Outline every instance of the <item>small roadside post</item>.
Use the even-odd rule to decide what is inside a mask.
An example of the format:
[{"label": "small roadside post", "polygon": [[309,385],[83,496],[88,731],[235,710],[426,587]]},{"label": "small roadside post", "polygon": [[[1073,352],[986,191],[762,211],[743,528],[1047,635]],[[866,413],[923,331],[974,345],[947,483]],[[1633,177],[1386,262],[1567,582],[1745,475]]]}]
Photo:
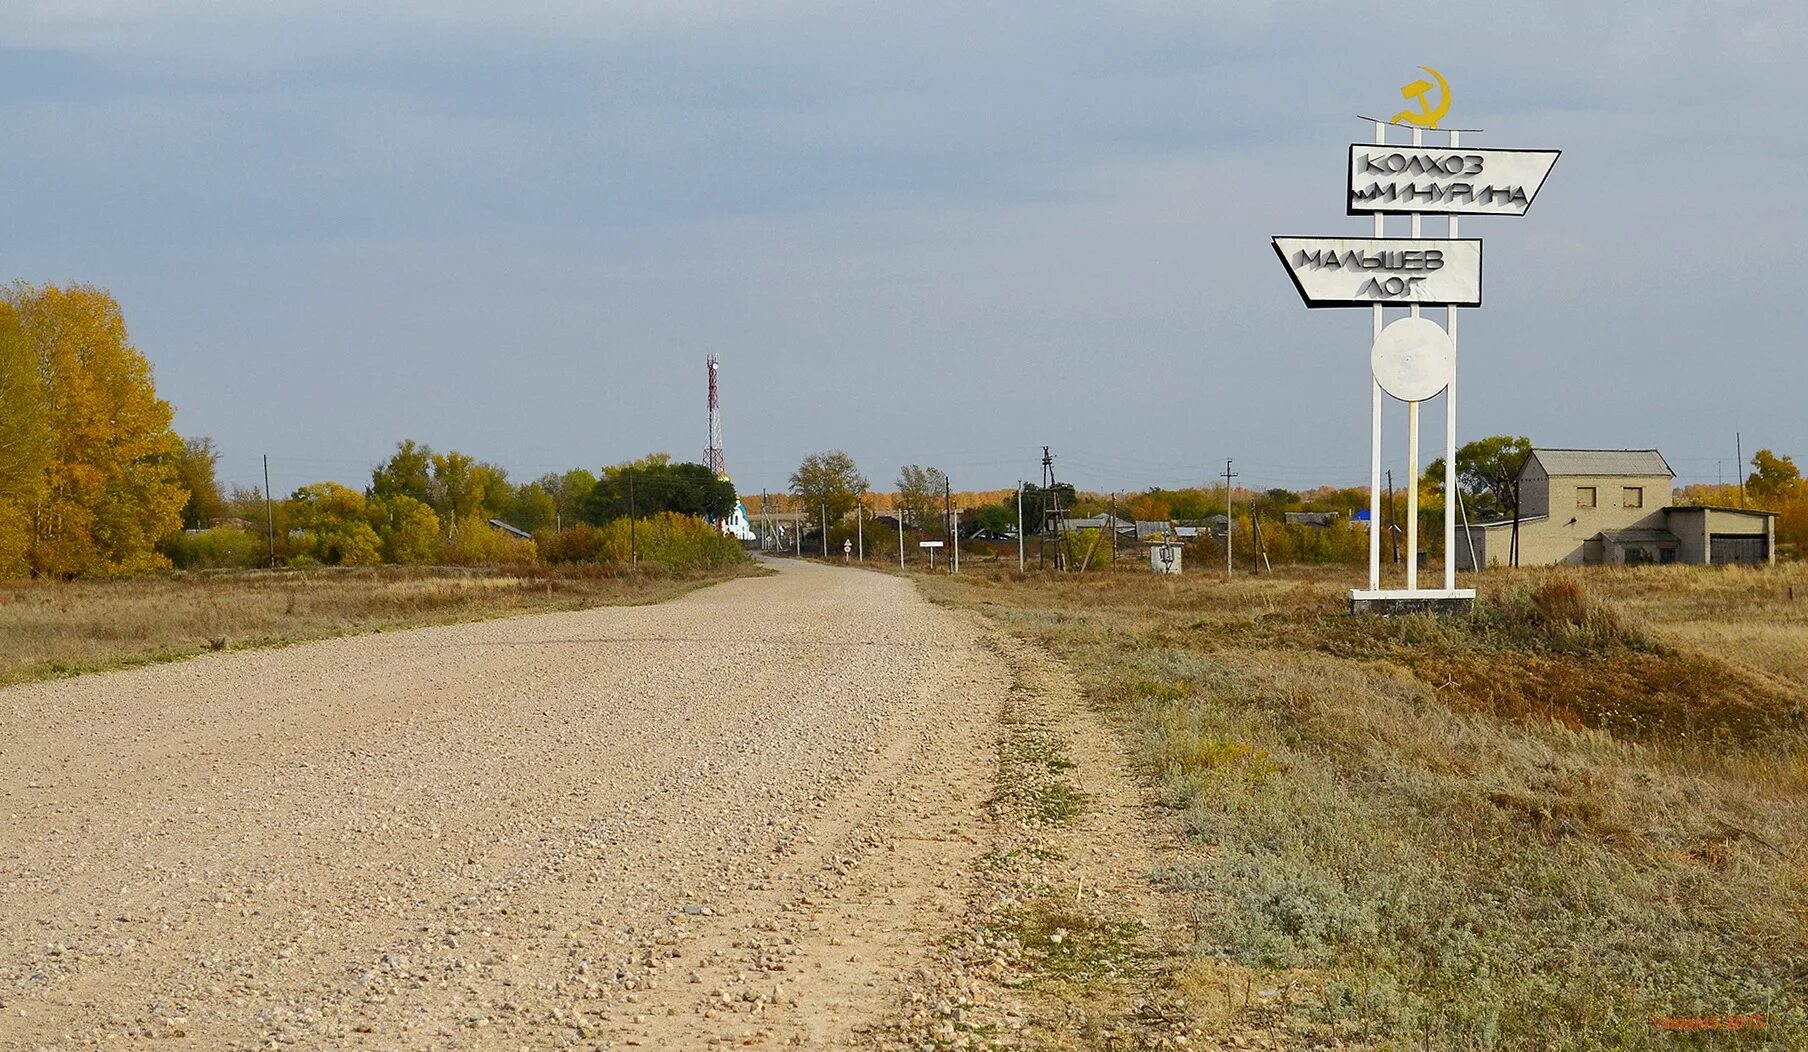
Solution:
[{"label": "small roadside post", "polygon": [[929,568],[933,571],[935,567],[935,551],[945,546],[945,542],[941,540],[926,540],[919,542],[919,546],[927,551],[929,560]]}]

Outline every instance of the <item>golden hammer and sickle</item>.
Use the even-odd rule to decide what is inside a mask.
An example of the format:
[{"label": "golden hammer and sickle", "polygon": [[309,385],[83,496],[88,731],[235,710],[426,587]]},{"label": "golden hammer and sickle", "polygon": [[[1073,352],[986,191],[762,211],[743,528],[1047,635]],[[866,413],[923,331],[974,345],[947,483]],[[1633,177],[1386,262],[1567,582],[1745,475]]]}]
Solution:
[{"label": "golden hammer and sickle", "polygon": [[1433,90],[1434,85],[1424,80],[1416,80],[1400,89],[1402,96],[1409,102],[1416,100],[1420,107],[1420,111],[1404,110],[1392,117],[1392,123],[1404,122],[1432,129],[1436,128],[1449,109],[1451,101],[1449,86],[1439,72],[1429,67],[1419,66],[1437,81],[1436,86],[1440,93],[1440,100],[1435,109],[1428,103],[1426,96]]}]

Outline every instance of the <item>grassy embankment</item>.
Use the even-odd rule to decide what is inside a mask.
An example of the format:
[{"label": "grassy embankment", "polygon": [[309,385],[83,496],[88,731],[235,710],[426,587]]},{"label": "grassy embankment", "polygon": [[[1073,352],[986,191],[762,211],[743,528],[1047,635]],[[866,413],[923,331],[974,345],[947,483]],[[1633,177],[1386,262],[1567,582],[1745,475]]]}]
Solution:
[{"label": "grassy embankment", "polygon": [[196,572],[113,580],[62,582],[0,582],[0,685],[183,658],[211,649],[260,647],[362,632],[603,606],[655,603],[717,581],[766,572],[749,562],[712,570],[680,572],[649,568],[633,571],[589,567],[521,569],[377,568]]},{"label": "grassy embankment", "polygon": [[981,611],[1066,658],[1095,703],[1116,722],[1189,839],[1184,857],[1158,879],[1187,896],[1196,928],[1194,959],[1154,977],[1207,1034],[1254,1034],[1258,1042],[1292,1048],[1338,1039],[1353,1047],[1450,1049],[1808,1047],[1808,565],[1760,571],[1666,567],[1568,574],[1529,570],[1483,577],[1483,600],[1473,619],[1345,617],[1348,569],[1265,577],[1163,579],[1140,573],[1021,577],[1005,569],[920,579],[932,598]]}]

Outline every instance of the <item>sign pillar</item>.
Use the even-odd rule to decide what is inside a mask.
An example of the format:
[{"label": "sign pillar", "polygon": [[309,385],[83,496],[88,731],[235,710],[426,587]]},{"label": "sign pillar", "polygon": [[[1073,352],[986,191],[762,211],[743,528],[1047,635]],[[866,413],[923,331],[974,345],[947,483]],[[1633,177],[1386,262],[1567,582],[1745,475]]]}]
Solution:
[{"label": "sign pillar", "polygon": [[[1416,591],[1418,587],[1419,511],[1419,469],[1420,402],[1411,400],[1408,404],[1408,492],[1407,496],[1408,516],[1406,534],[1408,554],[1406,573],[1407,590]],[[1416,241],[1422,238],[1422,215],[1416,212],[1410,216],[1411,237]],[[1415,125],[1412,129],[1412,143],[1415,148],[1423,147],[1423,130]],[[1421,318],[1421,306],[1415,302],[1409,308],[1411,318]]]},{"label": "sign pillar", "polygon": [[[1456,589],[1456,546],[1455,531],[1457,503],[1462,499],[1457,486],[1456,450],[1456,412],[1457,370],[1460,354],[1453,358],[1450,383],[1445,392],[1445,421],[1446,449],[1444,478],[1445,508],[1444,550],[1444,587],[1448,592]],[[1446,327],[1453,349],[1457,347],[1457,307],[1452,305],[1446,308]],[[1450,212],[1447,216],[1447,238],[1458,237],[1458,215]],[[1448,133],[1450,148],[1454,150],[1460,147],[1460,131],[1453,129]]]},{"label": "sign pillar", "polygon": [[[1378,379],[1372,378],[1370,508],[1369,590],[1378,591],[1381,586],[1380,562],[1382,519],[1381,501],[1383,393]],[[1384,325],[1384,307],[1379,301],[1372,306],[1372,327],[1371,342],[1379,338]],[[1384,215],[1377,211],[1372,216],[1373,235],[1377,240],[1385,236]],[[1376,145],[1385,145],[1387,137],[1386,123],[1378,120],[1373,123]]]}]

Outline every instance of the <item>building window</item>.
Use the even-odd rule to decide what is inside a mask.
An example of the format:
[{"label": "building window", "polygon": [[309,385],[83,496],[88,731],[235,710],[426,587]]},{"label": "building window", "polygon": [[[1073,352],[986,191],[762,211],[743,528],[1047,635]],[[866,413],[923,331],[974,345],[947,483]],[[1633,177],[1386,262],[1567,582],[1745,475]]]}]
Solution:
[{"label": "building window", "polygon": [[1623,508],[1643,508],[1643,487],[1623,487]]},{"label": "building window", "polygon": [[1597,487],[1577,487],[1577,508],[1595,508],[1597,504]]}]

